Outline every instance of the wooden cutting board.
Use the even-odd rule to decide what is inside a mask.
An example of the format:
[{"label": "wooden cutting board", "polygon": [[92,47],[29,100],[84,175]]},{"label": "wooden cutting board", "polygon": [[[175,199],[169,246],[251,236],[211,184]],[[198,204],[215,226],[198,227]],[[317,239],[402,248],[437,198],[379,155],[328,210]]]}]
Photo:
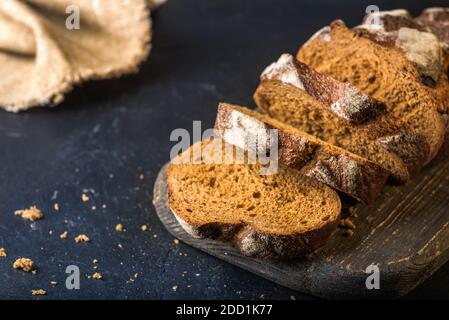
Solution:
[{"label": "wooden cutting board", "polygon": [[[324,247],[308,257],[285,262],[263,261],[243,256],[229,244],[207,239],[196,239],[187,234],[180,226],[167,206],[166,165],[162,168],[155,183],[153,201],[159,218],[172,235],[192,246],[228,262],[286,287],[319,297],[332,298],[394,298],[405,294],[424,281],[449,259],[449,161],[430,164],[413,182],[405,186],[397,187],[387,186],[383,193],[373,205],[367,206],[360,204],[356,207],[356,217],[351,219],[357,227],[352,237],[345,236],[340,232],[335,233]],[[378,276],[380,288],[368,290],[366,286],[367,277],[371,275],[369,283],[375,283],[372,273],[366,273],[369,265],[378,265]]]}]

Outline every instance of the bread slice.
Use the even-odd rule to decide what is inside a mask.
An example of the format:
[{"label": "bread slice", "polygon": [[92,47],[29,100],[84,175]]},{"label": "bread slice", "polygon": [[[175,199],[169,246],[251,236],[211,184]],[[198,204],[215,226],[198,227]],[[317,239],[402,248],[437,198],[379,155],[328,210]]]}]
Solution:
[{"label": "bread slice", "polygon": [[[294,168],[304,175],[316,179],[365,203],[371,203],[380,193],[389,175],[388,171],[375,163],[339,148],[284,123],[249,109],[221,102],[218,108],[215,130],[226,142],[248,150],[247,141],[255,141],[262,138],[262,142],[267,140],[271,130],[276,129],[278,136],[278,162],[280,166]],[[267,150],[268,154],[273,150]]]},{"label": "bread slice", "polygon": [[[421,76],[416,67],[406,56],[403,52],[395,47],[382,45],[363,35],[346,27],[342,21],[338,20],[331,24],[329,28],[323,31],[305,44],[298,52],[297,58],[318,71],[333,77],[340,81],[350,83],[366,94],[385,104],[387,112],[393,117],[401,120],[408,128],[412,128],[416,134],[424,136],[429,147],[427,156],[424,163],[426,164],[433,159],[438,152],[442,144],[445,130],[444,120],[437,110],[446,110],[445,101],[441,99],[445,94],[437,94],[438,84],[435,89],[422,84]],[[439,79],[439,83],[447,78],[446,74],[442,73]]]},{"label": "bread slice", "polygon": [[[274,175],[260,175],[260,163],[249,164],[247,154],[241,164],[236,157],[237,151],[230,153],[225,150],[233,150],[220,139],[213,139],[198,143],[182,154],[170,164],[167,173],[167,179],[170,207],[183,228],[192,236],[202,238],[206,237],[231,242],[245,255],[260,258],[275,258],[279,259],[294,258],[313,251],[324,243],[336,229],[340,221],[341,202],[335,191],[323,184],[302,175],[292,169],[282,168]],[[202,152],[197,157],[194,151],[195,147]]]},{"label": "bread slice", "polygon": [[[404,124],[385,112],[385,105],[365,95],[349,84],[340,82],[326,75],[317,72],[288,54],[283,54],[279,60],[268,67],[261,75],[261,83],[254,95],[254,99],[259,108],[266,112],[270,116],[304,131],[319,138],[372,161],[382,166],[391,173],[394,182],[402,184],[408,182],[413,174],[423,166],[427,156],[428,146],[423,136],[406,129]],[[317,90],[306,89],[310,87],[316,87],[327,96],[335,97],[336,102],[331,99],[323,99],[316,94]],[[355,123],[346,115],[358,115],[359,123]]]}]

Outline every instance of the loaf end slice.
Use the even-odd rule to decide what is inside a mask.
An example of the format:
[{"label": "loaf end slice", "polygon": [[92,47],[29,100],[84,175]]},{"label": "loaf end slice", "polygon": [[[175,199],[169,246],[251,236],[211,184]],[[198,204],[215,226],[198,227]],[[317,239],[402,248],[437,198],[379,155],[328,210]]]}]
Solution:
[{"label": "loaf end slice", "polygon": [[[169,206],[186,232],[197,238],[209,238],[231,242],[245,255],[259,258],[282,259],[295,258],[313,251],[323,244],[337,228],[340,218],[341,205],[339,197],[332,189],[289,168],[282,168],[274,175],[260,175],[261,163],[251,161],[245,152],[242,161],[235,156],[241,151],[219,139],[215,139],[199,142],[179,156],[169,166],[167,173],[167,180],[169,196]],[[195,147],[202,152],[199,156],[193,156]]]},{"label": "loaf end slice", "polygon": [[[372,203],[380,193],[389,175],[388,171],[382,167],[366,159],[353,154],[270,117],[246,108],[220,102],[218,109],[215,130],[226,142],[259,154],[260,150],[254,150],[249,147],[255,143],[248,144],[247,141],[269,141],[273,130],[277,133],[277,159],[279,166],[292,168],[298,170],[301,174],[309,176],[351,196],[365,203]],[[263,149],[263,153],[274,154],[273,150]],[[266,148],[270,148],[272,144],[266,144]]]}]

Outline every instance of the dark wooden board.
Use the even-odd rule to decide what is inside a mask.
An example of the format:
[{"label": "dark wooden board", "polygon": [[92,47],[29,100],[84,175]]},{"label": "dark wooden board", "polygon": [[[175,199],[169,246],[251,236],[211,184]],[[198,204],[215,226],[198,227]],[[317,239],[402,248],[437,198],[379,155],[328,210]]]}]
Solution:
[{"label": "dark wooden board", "polygon": [[[379,199],[371,206],[357,205],[356,210],[357,217],[351,219],[357,227],[352,237],[347,237],[338,232],[333,235],[326,245],[308,257],[285,262],[263,261],[243,256],[229,244],[208,239],[196,239],[187,234],[181,227],[167,206],[166,165],[161,169],[155,184],[153,201],[159,218],[172,235],[192,246],[249,271],[284,286],[319,297],[332,298],[395,298],[405,294],[424,281],[449,259],[449,161],[432,164],[428,167],[410,184],[399,187],[387,186]],[[365,283],[367,277],[366,268],[372,264],[378,265],[380,272],[380,289],[367,290]]]}]

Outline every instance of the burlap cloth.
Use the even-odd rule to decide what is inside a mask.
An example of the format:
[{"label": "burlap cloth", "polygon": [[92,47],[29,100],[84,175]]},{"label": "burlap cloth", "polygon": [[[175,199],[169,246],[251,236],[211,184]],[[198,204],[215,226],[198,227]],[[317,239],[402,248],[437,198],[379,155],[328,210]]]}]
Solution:
[{"label": "burlap cloth", "polygon": [[[62,102],[65,93],[72,89],[74,85],[86,80],[110,78],[137,71],[138,65],[149,55],[151,36],[151,22],[149,11],[166,0],[0,0],[0,107],[13,112],[24,110],[35,106],[56,105]],[[65,12],[70,5],[78,6],[80,14],[80,28],[71,30],[66,27],[66,20],[73,11]]]}]

